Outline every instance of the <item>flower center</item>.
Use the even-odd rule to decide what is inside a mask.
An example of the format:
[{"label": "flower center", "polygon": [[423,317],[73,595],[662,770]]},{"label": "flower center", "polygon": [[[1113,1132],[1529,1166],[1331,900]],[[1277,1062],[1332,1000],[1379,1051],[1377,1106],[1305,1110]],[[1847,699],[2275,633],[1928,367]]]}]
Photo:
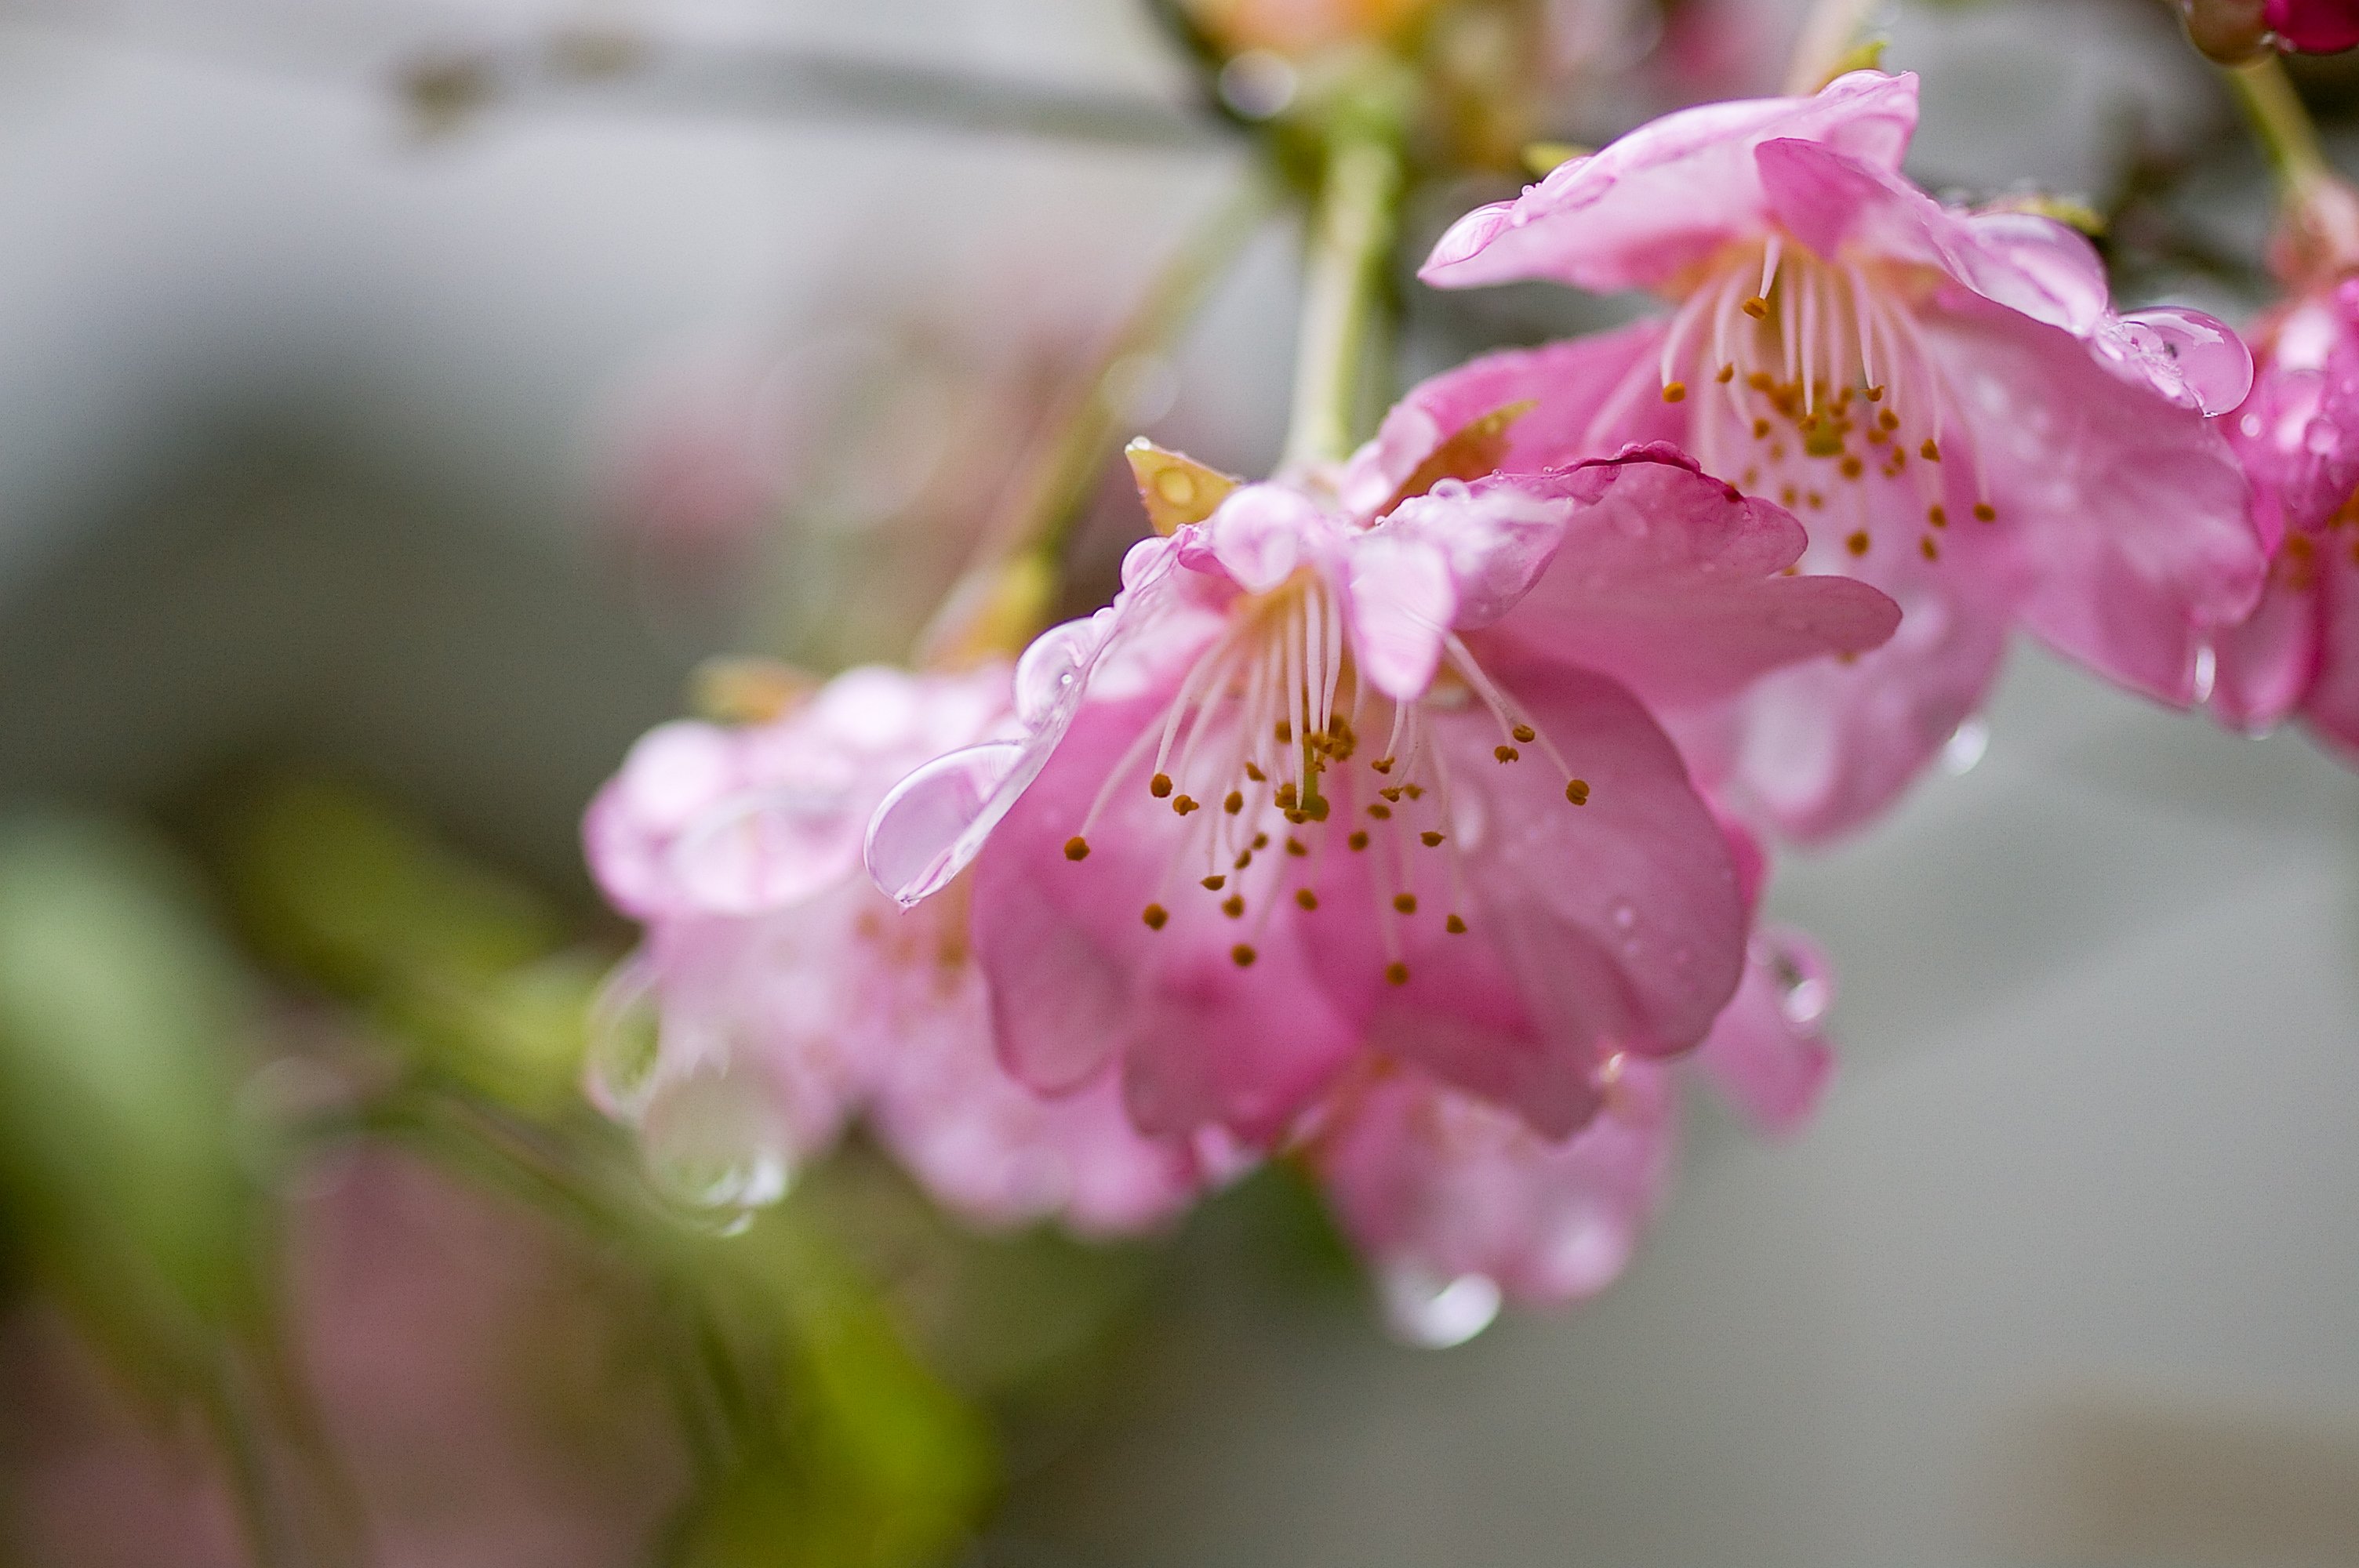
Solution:
[{"label": "flower center", "polygon": [[[1807,517],[1833,522],[1853,557],[1865,556],[1874,546],[1875,519],[1921,516],[1916,546],[1925,560],[1937,560],[1954,492],[1943,470],[1962,461],[1972,486],[1964,509],[1982,523],[1996,520],[1980,461],[1956,416],[1962,401],[1926,341],[1917,309],[1925,287],[1916,269],[1881,262],[1831,261],[1774,232],[1764,242],[1734,248],[1706,273],[1671,317],[1656,369],[1662,400],[1689,407],[1689,448],[1707,470]],[[1870,500],[1877,484],[1914,492],[1905,508]]]},{"label": "flower center", "polygon": [[[1240,968],[1253,964],[1260,934],[1276,910],[1288,905],[1307,915],[1321,909],[1322,877],[1338,838],[1345,854],[1369,854],[1386,979],[1407,983],[1400,924],[1439,914],[1448,934],[1469,930],[1460,838],[1477,817],[1472,804],[1453,796],[1449,760],[1432,734],[1432,718],[1480,702],[1498,723],[1493,765],[1522,765],[1525,747],[1534,747],[1565,776],[1565,799],[1585,806],[1591,790],[1453,635],[1447,637],[1442,669],[1422,699],[1396,703],[1358,676],[1332,587],[1306,568],[1275,589],[1241,600],[1221,635],[1198,657],[1158,723],[1150,723],[1110,772],[1065,851],[1071,860],[1086,859],[1091,833],[1120,789],[1143,789],[1176,816],[1177,838],[1141,919],[1151,929],[1163,930],[1178,898],[1204,896],[1241,926],[1231,957]],[[1439,912],[1420,905],[1419,856],[1440,856],[1450,907]],[[1368,741],[1384,733],[1381,752]]]}]

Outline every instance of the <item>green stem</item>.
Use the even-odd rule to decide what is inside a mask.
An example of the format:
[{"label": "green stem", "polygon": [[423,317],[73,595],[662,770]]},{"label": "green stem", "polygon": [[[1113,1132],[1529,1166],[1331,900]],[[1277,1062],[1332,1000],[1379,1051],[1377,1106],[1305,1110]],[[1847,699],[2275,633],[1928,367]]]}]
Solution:
[{"label": "green stem", "polygon": [[1282,466],[1341,460],[1353,449],[1380,314],[1379,306],[1405,175],[1398,142],[1385,135],[1338,130],[1330,142],[1311,225],[1289,429]]},{"label": "green stem", "polygon": [[2267,52],[2252,61],[2225,69],[2224,72],[2253,131],[2277,175],[2282,197],[2282,217],[2273,264],[2290,283],[2339,274],[2359,267],[2359,194],[2337,174],[2322,150],[2312,120],[2278,57]]},{"label": "green stem", "polygon": [[963,575],[919,640],[915,662],[921,667],[955,664],[982,653],[1011,651],[1037,631],[1038,613],[1026,614],[1024,602],[1050,597],[1070,535],[1083,513],[1125,414],[1109,394],[1108,378],[1123,362],[1159,351],[1179,337],[1275,206],[1277,193],[1266,173],[1256,168],[1236,191],[1195,229],[1156,276],[1135,307],[1076,381],[1072,396],[1020,469],[995,525],[987,531],[980,562]]},{"label": "green stem", "polygon": [[2289,200],[2304,200],[2310,188],[2336,178],[2324,155],[2310,116],[2277,54],[2270,52],[2224,71],[2258,140],[2267,153]]}]

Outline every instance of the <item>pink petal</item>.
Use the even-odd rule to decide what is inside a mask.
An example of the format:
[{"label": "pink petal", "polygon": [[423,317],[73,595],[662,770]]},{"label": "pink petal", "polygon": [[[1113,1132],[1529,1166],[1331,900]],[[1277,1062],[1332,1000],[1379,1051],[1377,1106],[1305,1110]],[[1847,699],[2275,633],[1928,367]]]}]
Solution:
[{"label": "pink petal", "polygon": [[[2052,646],[2132,689],[2182,707],[2194,699],[2197,654],[2215,629],[2243,620],[2257,599],[2267,565],[2247,511],[2246,485],[2219,431],[2201,416],[2101,368],[2077,339],[2009,312],[1984,308],[1927,319],[1926,330],[1964,407],[1974,451],[1999,518],[1990,542],[2006,553],[2020,620]],[[1953,524],[1947,548],[1953,554],[1975,523]]]},{"label": "pink petal", "polygon": [[2299,297],[2266,322],[2254,337],[2258,356],[2254,385],[2244,404],[2224,424],[2254,484],[2256,513],[2272,549],[2288,529],[2321,529],[2359,486],[2359,279],[2352,279],[2329,293]]},{"label": "pink petal", "polygon": [[1262,483],[1243,486],[1231,493],[1210,518],[1190,533],[1187,544],[1208,551],[1236,585],[1250,592],[1266,592],[1278,586],[1300,564],[1306,542],[1321,531],[1322,514],[1307,495],[1287,485]]},{"label": "pink petal", "polygon": [[1680,740],[1717,797],[1771,824],[1785,837],[1802,842],[1821,841],[1861,825],[1881,813],[1940,752],[1961,723],[1980,708],[1994,680],[2006,637],[2003,618],[1962,597],[1919,583],[1895,589],[1903,611],[1898,631],[1886,646],[1848,662],[1820,659],[1772,673],[1742,695],[1713,708],[1679,716]]},{"label": "pink petal", "polygon": [[1897,168],[1917,121],[1917,78],[1861,71],[1839,79],[1813,96],[1710,104],[1664,116],[1625,135],[1596,155],[1560,167],[1514,201],[1470,213],[1442,237],[1419,275],[1426,282],[1454,288],[1541,276],[1601,292],[1661,284],[1733,239],[1758,235],[1772,216],[1752,154],[1763,141],[1789,137],[1819,142],[1879,167]]},{"label": "pink petal", "polygon": [[1499,632],[1553,658],[1611,675],[1652,705],[1687,705],[1723,696],[1773,668],[1832,653],[1859,654],[1884,643],[1899,622],[1899,608],[1875,588],[1844,578],[1779,575],[1799,559],[1808,539],[1802,525],[1775,503],[1742,496],[1672,449],[1653,448],[1578,466],[1568,478],[1586,494],[1586,504],[1571,518],[1549,570]]},{"label": "pink petal", "polygon": [[2359,46],[2359,6],[2347,0],[2267,0],[2263,12],[2267,27],[2295,50],[2313,53],[2336,53]]},{"label": "pink petal", "polygon": [[2271,728],[2307,698],[2320,667],[2321,598],[2316,588],[2299,589],[2273,579],[2249,620],[2222,632],[2214,641],[2215,676],[2209,705],[2213,715],[2229,727],[2256,734]]},{"label": "pink petal", "polygon": [[1441,656],[1444,638],[1456,617],[1459,601],[1442,547],[1401,530],[1386,530],[1357,541],[1350,555],[1349,619],[1361,670],[1379,691],[1398,699],[1415,699],[1430,686]]},{"label": "pink petal", "polygon": [[[1529,473],[1615,453],[1630,441],[1674,440],[1686,429],[1685,413],[1660,401],[1657,364],[1666,324],[1659,319],[1646,319],[1614,330],[1526,349],[1486,354],[1421,383],[1408,393],[1386,421],[1390,439],[1410,456],[1403,473],[1414,469],[1440,439],[1500,409],[1528,402],[1534,406],[1509,427],[1502,472]],[[1416,438],[1429,431],[1430,444],[1418,448]]]},{"label": "pink petal", "polygon": [[2321,632],[2317,678],[2305,697],[2302,711],[2307,721],[2318,733],[2349,752],[2359,751],[2359,559],[2354,559],[2354,532],[2345,527],[2327,534],[2321,553],[2319,597]]},{"label": "pink petal", "polygon": [[1782,140],[1765,143],[1757,153],[1763,187],[1778,222],[1821,256],[1833,261],[1845,255],[1910,263],[1938,270],[1992,302],[2081,336],[2094,332],[2108,316],[2108,298],[2102,262],[2085,238],[2052,220],[2020,212],[1968,214],[1945,208],[1892,168],[1877,166],[1814,142]]},{"label": "pink petal", "polygon": [[1832,1069],[1832,1054],[1820,1029],[1834,996],[1833,977],[1821,950],[1799,932],[1766,926],[1751,939],[1744,981],[1704,1043],[1689,1060],[1728,1100],[1763,1131],[1788,1132],[1798,1127],[1813,1112]]},{"label": "pink petal", "polygon": [[894,1063],[869,1114],[881,1139],[940,1203],[979,1223],[1001,1227],[1056,1217],[1083,1236],[1112,1236],[1155,1228],[1182,1211],[1205,1181],[1200,1165],[1183,1143],[1143,1138],[1132,1126],[1123,1107],[1118,1080],[1111,1074],[1062,1098],[1047,1099],[1008,1076],[995,1057],[979,975],[970,981],[971,997],[898,1033]]},{"label": "pink petal", "polygon": [[[1453,1090],[1412,1069],[1376,1078],[1348,1094],[1312,1159],[1347,1236],[1375,1262],[1399,1305],[1458,1281],[1490,1280],[1512,1299],[1537,1304],[1560,1303],[1593,1295],[1620,1275],[1667,1192],[1676,1160],[1676,1111],[1662,1069],[1635,1063],[1617,1088],[1614,1108],[1571,1138],[1551,1141],[1536,1134],[1511,1113]],[[1398,1325],[1413,1340],[1433,1342],[1427,1325],[1414,1318]]]},{"label": "pink petal", "polygon": [[[1179,849],[1173,813],[1142,788],[1116,789],[1088,834],[1089,855],[1076,861],[1066,855],[1114,762],[1162,708],[1151,697],[1127,703],[1087,705],[1033,785],[1011,809],[975,867],[973,933],[989,983],[999,1047],[1012,1073],[1042,1092],[1071,1091],[1120,1057],[1132,1116],[1144,1131],[1180,1135],[1205,1124],[1223,1123],[1252,1143],[1275,1138],[1356,1047],[1355,1023],[1309,975],[1291,903],[1242,921],[1222,915],[1214,897],[1168,873]],[[1141,918],[1147,903],[1169,905],[1167,926],[1151,930]],[[1240,968],[1231,952],[1241,942],[1255,947],[1255,962]]]},{"label": "pink petal", "polygon": [[[1623,688],[1588,671],[1535,665],[1493,669],[1541,737],[1510,764],[1493,759],[1500,730],[1484,708],[1425,709],[1426,739],[1446,761],[1450,797],[1398,807],[1394,830],[1441,827],[1445,847],[1352,856],[1376,883],[1359,902],[1321,892],[1323,933],[1316,953],[1332,988],[1371,978],[1392,957],[1407,965],[1407,983],[1378,987],[1365,1037],[1375,1049],[1419,1062],[1446,1080],[1515,1108],[1543,1132],[1567,1133],[1595,1111],[1598,1065],[1618,1052],[1671,1054],[1701,1041],[1735,986],[1742,965],[1745,914],[1727,842],[1666,737]],[[1573,806],[1546,749],[1551,746],[1590,786],[1587,806]],[[1414,893],[1418,908],[1405,919],[1390,908],[1394,892]],[[1464,934],[1444,929],[1450,913],[1464,916]]]}]

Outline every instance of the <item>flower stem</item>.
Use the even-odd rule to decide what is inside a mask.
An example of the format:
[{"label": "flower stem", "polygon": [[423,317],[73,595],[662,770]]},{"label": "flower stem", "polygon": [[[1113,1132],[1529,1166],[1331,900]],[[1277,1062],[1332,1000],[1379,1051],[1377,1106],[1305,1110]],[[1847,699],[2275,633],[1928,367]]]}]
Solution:
[{"label": "flower stem", "polygon": [[2314,124],[2277,54],[2267,52],[2251,60],[2224,70],[2257,139],[2269,157],[2289,197],[2298,197],[2307,184],[2335,178],[2317,138]]},{"label": "flower stem", "polygon": [[928,668],[954,667],[1019,648],[1033,635],[1056,589],[1059,563],[1126,415],[1109,384],[1124,366],[1167,348],[1183,330],[1275,205],[1276,192],[1266,174],[1257,168],[1186,238],[1080,376],[1061,413],[1049,421],[1021,466],[998,517],[987,531],[978,562],[962,575],[919,640],[914,664]]},{"label": "flower stem", "polygon": [[2313,122],[2277,54],[2267,51],[2252,60],[2223,70],[2253,131],[2278,177],[2283,203],[2280,270],[2296,276],[2320,270],[2341,272],[2359,265],[2359,195],[2334,171],[2320,143]]},{"label": "flower stem", "polygon": [[1369,131],[1338,129],[1329,143],[1311,224],[1289,428],[1283,466],[1339,460],[1349,455],[1358,432],[1361,406],[1380,315],[1378,307],[1404,180],[1403,157],[1397,139]]}]

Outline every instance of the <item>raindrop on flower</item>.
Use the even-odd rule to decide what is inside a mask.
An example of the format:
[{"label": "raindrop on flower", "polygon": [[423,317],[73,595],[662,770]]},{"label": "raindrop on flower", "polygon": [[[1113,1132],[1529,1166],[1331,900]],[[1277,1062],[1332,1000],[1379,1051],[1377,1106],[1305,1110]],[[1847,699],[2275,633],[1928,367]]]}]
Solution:
[{"label": "raindrop on flower", "polygon": [[1405,1343],[1423,1348],[1447,1348],[1465,1343],[1488,1327],[1498,1317],[1503,1295],[1497,1283],[1485,1275],[1472,1272],[1446,1280],[1413,1264],[1397,1264],[1386,1269],[1379,1282],[1386,1323],[1394,1336]]},{"label": "raindrop on flower", "polygon": [[1985,755],[1990,741],[1990,729],[1986,720],[1979,716],[1972,716],[1961,722],[1942,748],[1940,759],[1942,769],[1951,776],[1961,776],[1973,770]]}]

